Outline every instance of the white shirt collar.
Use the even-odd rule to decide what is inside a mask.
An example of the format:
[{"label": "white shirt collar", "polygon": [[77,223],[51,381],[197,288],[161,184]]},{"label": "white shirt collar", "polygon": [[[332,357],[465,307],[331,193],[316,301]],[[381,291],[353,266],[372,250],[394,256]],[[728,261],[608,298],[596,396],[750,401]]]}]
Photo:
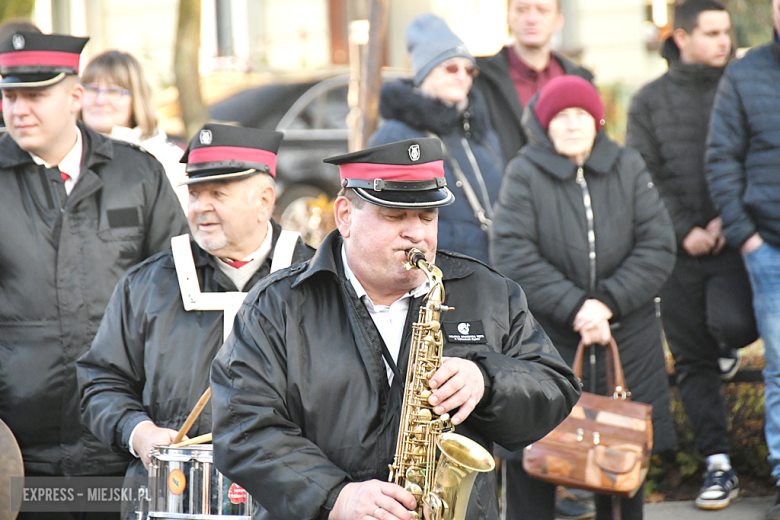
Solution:
[{"label": "white shirt collar", "polygon": [[248,263],[239,268],[232,267],[225,262],[218,258],[216,263],[219,269],[229,277],[241,292],[246,284],[260,267],[271,251],[273,239],[273,228],[269,220],[266,236],[259,248],[254,252],[242,259],[242,261],[248,261]]},{"label": "white shirt collar", "polygon": [[77,140],[73,147],[60,162],[58,165],[53,165],[47,164],[44,160],[32,153],[28,152],[36,164],[43,165],[47,168],[58,166],[59,170],[63,173],[67,174],[70,178],[65,183],[65,187],[68,194],[71,192],[80,175],[83,150],[83,144],[81,130],[76,125],[77,135]]}]

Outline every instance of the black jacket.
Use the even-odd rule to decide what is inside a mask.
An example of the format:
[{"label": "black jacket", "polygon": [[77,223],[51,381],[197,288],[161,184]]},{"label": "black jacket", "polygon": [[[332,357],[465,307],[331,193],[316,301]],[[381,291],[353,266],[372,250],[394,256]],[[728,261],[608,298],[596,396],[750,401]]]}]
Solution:
[{"label": "black jacket", "polygon": [[[583,189],[576,181],[577,164],[557,153],[529,107],[523,121],[530,141],[508,166],[498,203],[491,244],[492,261],[498,270],[523,286],[530,308],[567,362],[572,363],[580,337],[573,329],[573,320],[586,298],[595,298],[609,306],[613,313],[613,334],[619,347],[627,384],[635,400],[653,405],[655,449],[659,451],[675,446],[675,434],[670,409],[668,381],[653,300],[672,270],[675,262],[675,241],[670,219],[639,154],[632,149],[622,148],[610,140],[603,131],[598,133],[592,152],[584,165],[584,176],[592,202],[595,237],[595,279],[591,281],[591,257]],[[603,349],[598,349],[599,378],[596,385],[600,394],[606,390]],[[589,369],[584,368],[584,389],[591,389]]]},{"label": "black jacket", "polygon": [[[382,86],[380,102],[380,115],[388,121],[370,137],[369,145],[373,146],[426,136],[430,131],[442,139],[453,160],[457,162],[486,211],[492,211],[492,206],[497,198],[505,167],[497,137],[490,125],[484,99],[476,92],[469,93],[469,107],[462,113],[438,99],[423,95],[410,81],[399,81]],[[439,209],[438,247],[470,256],[484,262],[488,262],[488,235],[482,230],[463,189],[456,181],[450,161],[445,157],[444,163],[445,175],[448,187],[455,194],[455,203]],[[473,168],[461,139],[465,139],[479,167]]]},{"label": "black jacket", "polygon": [[[662,56],[669,62],[669,70],[666,74],[644,86],[634,97],[630,106],[627,125],[626,146],[634,148],[640,152],[661,195],[674,225],[678,247],[694,226],[704,228],[708,223],[718,215],[710,199],[704,172],[705,143],[712,108],[719,81],[726,67],[715,68],[700,64],[685,64],[680,61],[679,50],[670,36],[663,45]],[[678,254],[688,255],[682,247],[678,248]]]},{"label": "black jacket", "polygon": [[[152,420],[156,426],[178,430],[209,384],[209,374],[211,363],[223,341],[223,311],[188,311],[184,309],[172,253],[168,251],[154,256],[130,270],[117,285],[90,350],[77,361],[83,420],[93,433],[116,453],[128,454],[130,433],[141,421]],[[215,264],[218,260],[204,251],[193,240],[191,244],[201,292],[225,292],[238,290],[233,283]],[[187,435],[191,437],[211,432],[211,407],[208,403]],[[273,248],[267,259],[245,286],[250,288],[269,273],[273,256]],[[293,256],[293,263],[303,262],[312,256],[314,251],[299,240]],[[274,232],[272,240],[274,248],[282,227],[272,221]],[[138,458],[135,466],[141,466]],[[140,468],[134,468],[134,476]]]},{"label": "black jacket", "polygon": [[737,248],[758,231],[765,242],[780,248],[780,131],[780,45],[775,34],[773,41],[751,50],[743,57],[728,66],[720,83],[713,107],[707,143],[706,162],[706,173],[712,199],[723,220],[723,234],[730,245]]},{"label": "black jacket", "polygon": [[[522,124],[522,116],[524,108],[519,99],[513,82],[509,74],[509,68],[507,56],[508,48],[504,47],[501,51],[492,56],[476,58],[480,73],[474,81],[474,88],[481,92],[486,101],[488,108],[492,125],[499,138],[504,161],[508,163],[517,153],[527,140]],[[553,51],[552,56],[561,66],[566,74],[579,76],[591,82],[594,74]]]},{"label": "black jacket", "polygon": [[80,177],[67,199],[60,174],[36,165],[28,153],[20,149],[8,134],[0,140],[0,207],[5,223],[0,229],[0,416],[10,427],[21,446],[26,472],[50,475],[97,475],[123,473],[130,458],[112,453],[83,425],[79,412],[75,360],[89,348],[117,281],[130,267],[169,247],[169,238],[188,231],[186,219],[160,163],[149,154],[132,145],[111,140],[79,124],[84,148]]},{"label": "black jacket", "polygon": [[[215,464],[223,473],[248,490],[269,513],[266,518],[302,520],[327,517],[341,489],[350,481],[386,480],[395,453],[401,398],[388,384],[379,334],[366,308],[343,273],[340,235],[335,231],[328,236],[310,262],[271,275],[254,287],[239,313],[233,333],[218,354],[212,368]],[[486,376],[486,395],[457,431],[487,446],[496,441],[516,450],[542,437],[565,418],[579,396],[578,384],[528,310],[523,292],[516,284],[468,257],[439,251],[435,263],[443,271],[447,305],[455,307],[443,316],[444,331],[467,320],[475,331],[482,326],[485,336],[474,343],[451,343],[445,339],[444,355],[469,358],[479,364]],[[498,518],[497,487],[494,473],[479,474],[470,501],[469,519]],[[399,361],[400,371],[405,374],[412,323],[417,316],[423,298],[415,298],[410,304]]]}]

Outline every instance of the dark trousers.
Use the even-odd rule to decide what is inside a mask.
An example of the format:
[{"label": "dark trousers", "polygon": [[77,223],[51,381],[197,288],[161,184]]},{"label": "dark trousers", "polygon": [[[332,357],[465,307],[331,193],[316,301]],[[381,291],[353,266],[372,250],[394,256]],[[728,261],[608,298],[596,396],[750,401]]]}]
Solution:
[{"label": "dark trousers", "polygon": [[[555,485],[531,477],[523,470],[521,461],[509,460],[502,460],[504,507],[504,520],[555,520]],[[644,482],[636,495],[629,499],[620,499],[621,515],[622,520],[643,520],[644,488]],[[596,520],[612,520],[612,497],[607,495],[595,494]]]},{"label": "dark trousers", "polygon": [[721,383],[718,359],[726,352],[746,346],[757,339],[756,325],[753,311],[751,286],[739,251],[727,247],[718,255],[695,258],[679,254],[674,270],[660,294],[662,319],[667,340],[674,359],[677,384],[683,404],[693,429],[696,446],[703,456],[729,452],[728,425]]}]

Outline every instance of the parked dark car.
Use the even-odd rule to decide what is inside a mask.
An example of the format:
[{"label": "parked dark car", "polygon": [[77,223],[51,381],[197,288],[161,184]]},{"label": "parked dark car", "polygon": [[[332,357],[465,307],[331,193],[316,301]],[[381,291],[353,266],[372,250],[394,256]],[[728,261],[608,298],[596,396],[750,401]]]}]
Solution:
[{"label": "parked dark car", "polygon": [[[209,110],[210,118],[217,121],[234,122],[246,127],[275,129],[283,133],[285,137],[278,152],[277,167],[277,204],[275,214],[280,221],[299,220],[311,217],[311,203],[324,195],[328,200],[334,197],[340,188],[338,168],[322,163],[323,158],[348,152],[349,131],[347,120],[350,110],[348,102],[350,75],[339,75],[318,81],[264,85],[242,91],[212,106]],[[406,72],[384,71],[382,80],[387,81],[410,76]]]}]

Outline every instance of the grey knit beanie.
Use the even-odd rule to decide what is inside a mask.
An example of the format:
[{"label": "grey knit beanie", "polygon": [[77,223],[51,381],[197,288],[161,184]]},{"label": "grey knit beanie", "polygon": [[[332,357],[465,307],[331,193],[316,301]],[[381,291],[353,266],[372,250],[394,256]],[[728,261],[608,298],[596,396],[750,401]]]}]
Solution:
[{"label": "grey knit beanie", "polygon": [[428,13],[417,17],[410,22],[406,30],[406,39],[407,49],[410,54],[415,85],[419,86],[432,69],[444,61],[454,57],[463,57],[469,59],[475,64],[474,58],[460,39],[452,32],[444,21],[436,15]]}]

